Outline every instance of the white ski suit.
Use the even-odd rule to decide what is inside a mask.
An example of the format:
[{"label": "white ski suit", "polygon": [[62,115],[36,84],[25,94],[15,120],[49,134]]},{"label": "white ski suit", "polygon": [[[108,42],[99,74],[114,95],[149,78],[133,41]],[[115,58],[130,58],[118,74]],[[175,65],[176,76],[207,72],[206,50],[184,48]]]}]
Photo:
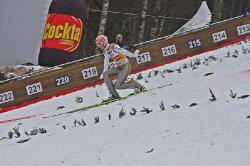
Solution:
[{"label": "white ski suit", "polygon": [[[107,87],[110,93],[114,98],[118,98],[119,96],[116,90],[117,89],[133,89],[137,88],[141,89],[144,87],[134,80],[132,80],[125,82],[128,76],[132,69],[128,59],[127,60],[127,56],[130,57],[134,57],[134,55],[130,52],[122,48],[115,44],[109,44],[105,49],[103,52],[104,57],[104,62],[103,77]],[[114,75],[113,74],[117,75],[117,80],[114,85],[112,81],[110,78],[110,75]],[[116,64],[116,67],[110,68],[109,67],[109,63],[111,58]]]}]

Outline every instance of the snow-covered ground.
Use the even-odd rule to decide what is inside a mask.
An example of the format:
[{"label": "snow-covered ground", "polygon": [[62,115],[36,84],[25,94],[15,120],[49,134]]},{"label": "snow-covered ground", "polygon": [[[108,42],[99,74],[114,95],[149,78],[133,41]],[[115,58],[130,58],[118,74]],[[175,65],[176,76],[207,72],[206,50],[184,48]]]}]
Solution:
[{"label": "snow-covered ground", "polygon": [[[149,91],[107,105],[76,113],[57,115],[77,108],[98,102],[108,97],[108,93],[105,85],[97,86],[67,95],[55,98],[12,111],[0,115],[0,122],[15,118],[38,115],[32,118],[6,123],[0,123],[0,165],[17,166],[23,165],[28,166],[84,166],[93,166],[97,165],[104,166],[212,166],[250,166],[250,95],[250,43],[242,43],[234,45],[150,70],[142,73],[143,79],[139,80]],[[130,94],[132,90],[119,91],[121,97]],[[149,113],[140,112],[146,108],[153,111]],[[132,108],[137,111],[135,115],[131,116]],[[211,101],[212,97],[211,90],[217,100]],[[125,112],[125,116],[119,117],[121,111]],[[169,84],[173,85],[160,88],[154,88]],[[13,128],[20,132],[20,136],[14,132]],[[136,79],[139,74],[129,76]],[[162,102],[166,110],[159,107]],[[95,123],[97,116],[100,121]],[[82,120],[86,123],[84,127]],[[83,99],[81,104],[79,99]],[[230,97],[235,95],[235,98]]]}]

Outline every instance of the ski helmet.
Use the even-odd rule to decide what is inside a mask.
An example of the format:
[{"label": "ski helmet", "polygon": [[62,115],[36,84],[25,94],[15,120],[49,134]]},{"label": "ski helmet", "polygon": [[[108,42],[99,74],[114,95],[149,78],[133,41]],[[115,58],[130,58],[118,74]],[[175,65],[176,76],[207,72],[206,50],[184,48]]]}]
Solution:
[{"label": "ski helmet", "polygon": [[104,35],[98,35],[95,40],[96,45],[101,49],[103,49],[101,50],[105,49],[108,44],[108,38]]}]

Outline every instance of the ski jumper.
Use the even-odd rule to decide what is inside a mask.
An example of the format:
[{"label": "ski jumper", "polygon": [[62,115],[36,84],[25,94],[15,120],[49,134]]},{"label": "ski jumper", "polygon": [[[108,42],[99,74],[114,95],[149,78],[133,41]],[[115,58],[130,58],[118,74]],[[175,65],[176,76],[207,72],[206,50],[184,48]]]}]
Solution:
[{"label": "ski jumper", "polygon": [[[122,48],[115,44],[109,44],[104,50],[103,54],[105,58],[104,57],[104,62],[103,77],[110,94],[115,97],[119,97],[118,93],[117,93],[116,89],[133,89],[137,88],[141,89],[143,86],[134,80],[132,80],[125,82],[128,76],[132,69],[130,64],[129,61],[126,56],[130,57],[134,57],[132,53]],[[109,61],[110,57],[115,62],[117,66],[109,69]],[[113,85],[113,83],[109,76],[113,74],[117,74],[117,80]]]}]

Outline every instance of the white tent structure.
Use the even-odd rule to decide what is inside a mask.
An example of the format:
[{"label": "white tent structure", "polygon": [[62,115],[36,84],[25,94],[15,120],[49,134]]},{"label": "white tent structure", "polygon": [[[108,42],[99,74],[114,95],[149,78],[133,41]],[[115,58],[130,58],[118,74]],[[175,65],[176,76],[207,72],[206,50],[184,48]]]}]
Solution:
[{"label": "white tent structure", "polygon": [[211,16],[212,16],[210,11],[207,5],[206,1],[203,1],[199,9],[196,13],[190,20],[174,33],[174,35],[177,34],[187,31],[188,31],[199,28],[204,27],[210,24],[211,20]]},{"label": "white tent structure", "polygon": [[0,44],[0,65],[15,65],[30,62],[37,65],[37,62],[44,25],[45,23],[48,10],[51,0],[0,0],[0,23],[1,21],[0,30],[0,37],[1,35]]}]

